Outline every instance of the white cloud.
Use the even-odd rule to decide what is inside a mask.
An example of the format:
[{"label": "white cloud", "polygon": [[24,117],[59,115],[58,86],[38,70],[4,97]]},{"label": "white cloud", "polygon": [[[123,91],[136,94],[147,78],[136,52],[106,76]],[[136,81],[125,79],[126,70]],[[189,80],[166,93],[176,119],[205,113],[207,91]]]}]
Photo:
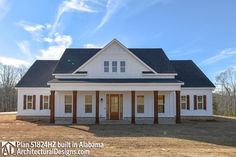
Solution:
[{"label": "white cloud", "polygon": [[49,43],[51,45],[48,48],[40,50],[41,53],[38,57],[37,55],[37,59],[44,59],[42,60],[50,59],[54,59],[52,60],[58,59],[60,58],[66,48],[67,48],[72,44],[72,40],[71,36],[67,35],[61,35],[58,33],[57,33],[52,37],[50,37],[44,38],[44,41]]},{"label": "white cloud", "polygon": [[83,0],[67,0],[63,1],[61,5],[60,5],[54,22],[52,26],[52,29],[50,35],[54,34],[54,33],[63,14],[66,12],[73,11],[86,12],[90,13],[95,12],[97,12],[90,7],[90,6],[85,3],[87,1]]},{"label": "white cloud", "polygon": [[18,47],[21,51],[21,53],[24,53],[22,54],[29,56],[27,57],[31,57],[31,52],[29,48],[29,42],[24,40],[25,41],[18,42],[16,43]]},{"label": "white cloud", "polygon": [[0,0],[0,20],[4,18],[10,9],[9,1],[7,0]]},{"label": "white cloud", "polygon": [[42,39],[44,35],[42,34],[46,31],[44,30],[48,30],[52,27],[51,26],[50,24],[32,24],[25,22],[21,22],[17,24],[24,29],[26,31],[32,35],[34,40],[38,41],[42,41],[40,40]]},{"label": "white cloud", "polygon": [[23,60],[13,58],[9,57],[6,57],[0,56],[0,63],[4,64],[5,65],[10,65],[15,67],[19,67],[23,65],[25,66],[29,66],[29,63]]},{"label": "white cloud", "polygon": [[103,46],[102,45],[92,44],[89,43],[82,46],[85,48],[102,48]]},{"label": "white cloud", "polygon": [[236,49],[229,48],[221,51],[216,55],[206,59],[199,64],[201,65],[209,65],[217,62],[230,57],[234,55],[236,55]]},{"label": "white cloud", "polygon": [[40,32],[45,28],[45,26],[40,24],[28,24],[24,22],[19,23],[19,25],[26,31],[31,33]]},{"label": "white cloud", "polygon": [[108,0],[106,6],[106,12],[98,26],[97,25],[96,30],[100,29],[111,17],[118,9],[120,5],[118,4],[120,4],[120,0]]}]

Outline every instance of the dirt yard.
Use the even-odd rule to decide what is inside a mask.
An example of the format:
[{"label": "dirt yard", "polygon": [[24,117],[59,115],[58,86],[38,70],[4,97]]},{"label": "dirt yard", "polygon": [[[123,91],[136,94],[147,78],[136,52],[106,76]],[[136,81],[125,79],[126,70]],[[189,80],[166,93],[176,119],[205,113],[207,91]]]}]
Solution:
[{"label": "dirt yard", "polygon": [[77,142],[81,141],[100,142],[104,143],[104,148],[90,149],[90,156],[109,156],[116,157],[120,156],[124,157],[129,156],[152,157],[156,156],[160,157],[165,156],[175,157],[182,156],[190,156],[197,157],[195,156],[210,157],[223,157],[225,156],[236,157],[236,119],[232,119],[218,118],[214,121],[189,121],[174,125],[91,125],[87,126],[83,125],[53,125],[37,122],[29,122],[14,120],[14,115],[7,116],[1,115],[0,118],[0,140],[9,141],[48,141],[73,141]]}]

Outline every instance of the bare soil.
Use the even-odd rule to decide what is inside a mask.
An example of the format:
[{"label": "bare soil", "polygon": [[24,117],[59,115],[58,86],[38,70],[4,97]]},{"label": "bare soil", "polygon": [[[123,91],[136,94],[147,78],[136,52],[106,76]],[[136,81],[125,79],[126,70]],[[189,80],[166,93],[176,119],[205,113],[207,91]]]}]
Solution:
[{"label": "bare soil", "polygon": [[90,149],[91,151],[89,156],[97,156],[95,157],[105,156],[124,157],[128,156],[153,157],[157,156],[160,157],[164,156],[170,157],[189,156],[194,157],[198,156],[207,157],[236,157],[236,119],[233,119],[218,117],[214,120],[210,121],[185,121],[180,124],[172,125],[57,125],[38,122],[30,122],[15,120],[15,115],[0,115],[0,140],[7,141],[73,141],[77,142],[84,141],[104,143],[104,148],[96,149]]}]

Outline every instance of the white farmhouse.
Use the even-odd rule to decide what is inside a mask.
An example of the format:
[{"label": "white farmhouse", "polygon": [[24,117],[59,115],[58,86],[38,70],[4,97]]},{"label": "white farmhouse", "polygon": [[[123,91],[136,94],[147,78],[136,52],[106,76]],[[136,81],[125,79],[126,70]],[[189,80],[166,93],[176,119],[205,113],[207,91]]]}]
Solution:
[{"label": "white farmhouse", "polygon": [[95,124],[114,124],[112,123],[133,124],[178,123],[183,118],[210,118],[212,115],[212,91],[215,87],[212,83],[196,65],[190,60],[169,60],[163,50],[159,48],[127,48],[115,39],[101,49],[73,48],[66,49],[60,60],[37,60],[31,67],[25,75],[16,86],[18,90],[18,100],[17,119],[47,120],[53,123],[61,124],[62,123]]}]

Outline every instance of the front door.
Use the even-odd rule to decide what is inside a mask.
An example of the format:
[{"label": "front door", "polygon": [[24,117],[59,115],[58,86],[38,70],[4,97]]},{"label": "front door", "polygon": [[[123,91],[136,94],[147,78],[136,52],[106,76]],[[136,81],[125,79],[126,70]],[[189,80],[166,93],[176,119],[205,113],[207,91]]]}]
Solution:
[{"label": "front door", "polygon": [[119,120],[119,95],[111,95],[110,98],[110,120]]}]

